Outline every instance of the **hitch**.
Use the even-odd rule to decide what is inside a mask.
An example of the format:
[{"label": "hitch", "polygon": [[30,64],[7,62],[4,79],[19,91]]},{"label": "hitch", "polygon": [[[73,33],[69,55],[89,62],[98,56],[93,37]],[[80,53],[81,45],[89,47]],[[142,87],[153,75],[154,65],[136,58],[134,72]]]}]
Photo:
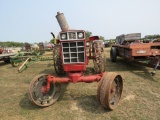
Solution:
[{"label": "hitch", "polygon": [[158,67],[159,65],[160,67],[159,62],[160,64],[160,59],[159,59],[156,64],[155,67],[154,67],[152,72],[151,73],[152,77],[153,76],[156,74],[156,70]]}]

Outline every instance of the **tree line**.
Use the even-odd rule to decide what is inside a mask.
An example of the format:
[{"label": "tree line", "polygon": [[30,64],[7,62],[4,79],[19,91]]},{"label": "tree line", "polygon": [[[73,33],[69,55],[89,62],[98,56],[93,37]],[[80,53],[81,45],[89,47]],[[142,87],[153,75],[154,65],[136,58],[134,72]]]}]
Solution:
[{"label": "tree line", "polygon": [[147,35],[143,38],[146,39],[155,39],[160,38],[160,35],[156,34],[158,35]]},{"label": "tree line", "polygon": [[19,42],[8,41],[6,42],[0,42],[0,47],[20,47],[24,46],[25,43]]}]

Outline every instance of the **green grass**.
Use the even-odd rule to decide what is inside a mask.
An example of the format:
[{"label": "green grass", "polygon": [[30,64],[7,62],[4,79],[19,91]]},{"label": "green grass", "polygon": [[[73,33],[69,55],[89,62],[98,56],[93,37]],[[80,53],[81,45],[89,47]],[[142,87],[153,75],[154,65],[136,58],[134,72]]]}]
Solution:
[{"label": "green grass", "polygon": [[[157,75],[153,77],[149,74],[153,69],[140,66],[134,65],[123,60],[120,57],[116,63],[112,63],[109,58],[109,48],[105,49],[105,53],[107,57],[106,64],[107,71],[117,72],[119,74],[123,77],[124,85],[123,93],[122,98],[118,107],[113,111],[109,111],[105,109],[98,103],[97,96],[97,82],[91,83],[78,83],[76,84],[72,83],[68,84],[64,84],[61,96],[58,101],[54,104],[50,106],[45,108],[41,108],[36,106],[30,102],[27,93],[29,84],[33,77],[39,74],[44,73],[55,75],[52,61],[38,62],[34,64],[28,68],[23,72],[17,74],[17,68],[5,63],[1,62],[0,63],[0,120],[29,120],[27,119],[35,120],[33,119],[42,120],[46,119],[51,120],[84,120],[88,119],[93,120],[133,120],[139,119],[146,120],[155,120],[160,119],[160,113],[159,115],[160,105],[160,82],[159,78],[160,71],[157,71]],[[87,70],[92,71],[92,66],[93,64],[91,60]]]}]

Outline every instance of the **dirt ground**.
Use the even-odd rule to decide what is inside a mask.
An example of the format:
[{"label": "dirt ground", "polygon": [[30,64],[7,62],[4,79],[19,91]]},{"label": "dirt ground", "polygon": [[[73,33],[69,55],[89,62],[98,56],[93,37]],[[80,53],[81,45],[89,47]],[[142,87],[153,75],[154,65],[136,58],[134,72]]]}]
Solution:
[{"label": "dirt ground", "polygon": [[[0,62],[0,120],[36,120],[45,120],[43,119],[53,120],[113,120],[156,120],[160,119],[160,83],[160,71],[157,71],[157,73],[153,78],[150,73],[153,70],[150,68],[139,66],[129,63],[120,58],[119,57],[116,63],[111,63],[109,56],[109,48],[105,48],[105,53],[107,57],[106,62],[106,70],[112,72],[116,72],[122,76],[124,84],[122,97],[119,105],[116,110],[110,111],[105,109],[98,103],[97,96],[97,88],[98,84],[97,82],[91,83],[78,83],[76,84],[72,83],[68,84],[64,84],[61,96],[58,101],[54,104],[48,107],[42,108],[38,107],[31,103],[28,97],[27,93],[29,84],[33,77],[39,74],[44,73],[55,75],[55,72],[53,66],[53,61],[37,62],[30,66],[25,71],[21,73],[17,73],[17,67],[13,67],[9,64],[3,63],[5,62]],[[93,65],[92,60],[88,66],[87,71],[93,71]]]}]

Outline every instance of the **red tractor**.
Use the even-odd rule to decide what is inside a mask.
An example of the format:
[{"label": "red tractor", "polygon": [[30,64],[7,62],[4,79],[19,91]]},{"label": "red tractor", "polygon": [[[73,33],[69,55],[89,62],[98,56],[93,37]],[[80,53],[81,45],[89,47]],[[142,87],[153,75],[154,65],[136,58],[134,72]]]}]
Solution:
[{"label": "red tractor", "polygon": [[[105,67],[106,59],[104,55],[104,50],[103,41],[99,40],[99,37],[97,36],[90,37],[89,41],[90,41],[89,49],[87,49],[86,44],[86,35],[85,31],[81,30],[70,30],[66,21],[63,14],[58,12],[56,17],[62,30],[58,35],[59,41],[58,45],[55,45],[55,49],[56,53],[54,62],[55,70],[58,75],[61,74],[66,74],[66,77],[62,77],[52,76],[49,74],[41,74],[34,77],[30,84],[29,89],[29,97],[32,102],[37,105],[42,107],[49,106],[57,101],[60,96],[61,88],[61,84],[73,82],[73,83],[82,82],[90,83],[95,81],[99,83],[97,93],[98,99],[102,106],[111,110],[115,109],[118,104],[122,94],[123,85],[123,81],[121,76],[119,74],[112,72],[105,72]],[[86,67],[89,62],[89,60],[93,60],[95,73],[96,74],[84,76],[83,73],[86,69]]]}]

